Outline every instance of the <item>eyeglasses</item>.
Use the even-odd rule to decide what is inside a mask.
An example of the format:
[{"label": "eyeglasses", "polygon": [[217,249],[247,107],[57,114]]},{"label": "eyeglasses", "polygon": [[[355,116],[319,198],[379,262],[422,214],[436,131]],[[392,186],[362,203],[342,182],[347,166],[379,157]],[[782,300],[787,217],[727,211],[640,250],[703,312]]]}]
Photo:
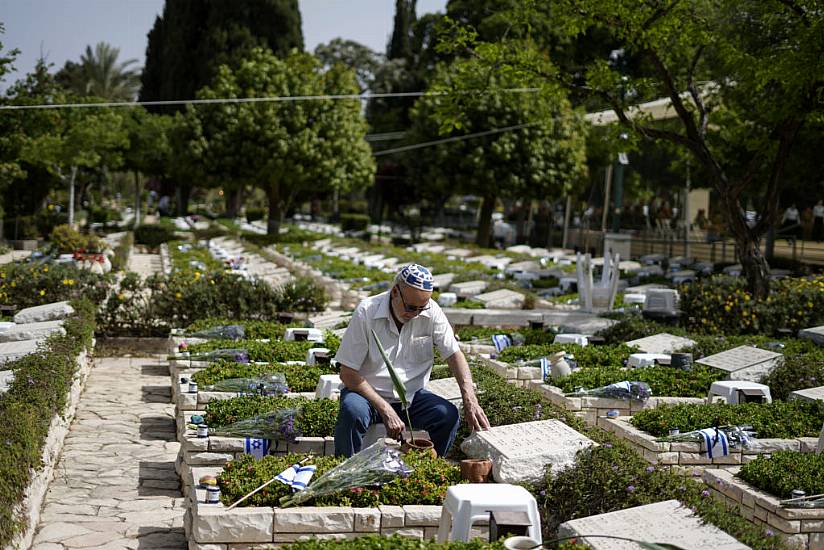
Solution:
[{"label": "eyeglasses", "polygon": [[420,306],[408,305],[405,300],[400,286],[396,286],[406,313],[419,313],[429,309],[429,305],[424,306]]}]

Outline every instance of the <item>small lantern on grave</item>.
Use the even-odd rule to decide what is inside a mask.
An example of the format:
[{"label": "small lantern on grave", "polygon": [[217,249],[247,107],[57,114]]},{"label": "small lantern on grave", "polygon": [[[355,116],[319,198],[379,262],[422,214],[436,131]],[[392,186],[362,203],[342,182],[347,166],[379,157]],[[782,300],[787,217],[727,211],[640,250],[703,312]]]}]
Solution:
[{"label": "small lantern on grave", "polygon": [[522,511],[517,512],[501,511],[491,511],[489,523],[489,543],[498,541],[501,537],[520,536],[527,536],[531,523],[528,514]]}]

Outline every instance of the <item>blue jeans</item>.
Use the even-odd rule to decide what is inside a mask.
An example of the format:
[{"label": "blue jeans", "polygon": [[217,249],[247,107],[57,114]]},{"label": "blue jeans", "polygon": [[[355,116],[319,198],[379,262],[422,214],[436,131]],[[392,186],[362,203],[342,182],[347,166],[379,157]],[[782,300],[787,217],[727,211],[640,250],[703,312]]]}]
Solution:
[{"label": "blue jeans", "polygon": [[[413,428],[426,430],[434,443],[434,447],[439,456],[445,456],[454,441],[460,422],[459,410],[452,403],[424,389],[416,393],[409,411]],[[383,422],[382,417],[364,396],[343,388],[340,398],[340,404],[335,433],[335,455],[348,457],[360,451],[363,437],[371,425]],[[390,404],[406,424],[406,417],[399,402]]]}]

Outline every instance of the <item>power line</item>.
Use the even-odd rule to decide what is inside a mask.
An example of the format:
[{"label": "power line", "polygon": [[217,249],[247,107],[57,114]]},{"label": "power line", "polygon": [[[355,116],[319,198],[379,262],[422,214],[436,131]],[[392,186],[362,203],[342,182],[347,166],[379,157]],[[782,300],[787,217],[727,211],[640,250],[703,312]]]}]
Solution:
[{"label": "power line", "polygon": [[[334,100],[355,100],[366,101],[374,99],[451,95],[446,92],[437,92],[415,91],[413,92],[397,92],[383,93],[286,96],[199,99],[117,102],[78,103],[62,104],[8,105],[0,105],[0,110],[25,110],[79,108],[107,108],[149,106],[197,105],[220,104],[234,104]],[[509,93],[536,93],[539,88],[513,88],[500,90]],[[484,95],[492,92],[482,91],[478,92]]]},{"label": "power line", "polygon": [[377,157],[397,153],[424,148],[436,145],[491,135],[505,132],[518,130],[542,124],[539,122],[531,122],[479,132],[446,138],[427,142],[423,142],[381,151],[374,152],[373,156]]}]

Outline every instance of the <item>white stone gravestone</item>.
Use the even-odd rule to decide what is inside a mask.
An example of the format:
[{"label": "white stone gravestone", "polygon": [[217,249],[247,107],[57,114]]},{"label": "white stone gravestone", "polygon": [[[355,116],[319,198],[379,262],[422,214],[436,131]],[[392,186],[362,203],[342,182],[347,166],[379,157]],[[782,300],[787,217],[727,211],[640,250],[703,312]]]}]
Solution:
[{"label": "white stone gravestone", "polygon": [[7,392],[10,385],[14,379],[14,372],[10,370],[6,370],[4,371],[0,371],[0,395]]},{"label": "white stone gravestone", "polygon": [[517,292],[507,289],[500,289],[492,292],[480,294],[473,298],[483,303],[486,308],[494,309],[498,308],[505,309],[520,309],[523,305],[525,297],[522,293]]},{"label": "white stone gravestone", "polygon": [[23,324],[65,319],[74,313],[74,308],[66,301],[62,301],[23,309],[16,314],[13,319],[16,324]]},{"label": "white stone gravestone", "polygon": [[457,303],[457,295],[453,292],[444,292],[439,294],[437,301],[438,305],[442,307],[450,307]]},{"label": "white stone gravestone", "polygon": [[451,402],[457,406],[459,406],[462,401],[462,396],[456,378],[451,377],[435,380],[431,380],[426,384],[426,389],[439,396]]},{"label": "white stone gravestone", "polygon": [[0,365],[13,361],[36,351],[38,346],[43,340],[22,340],[24,341],[19,341],[0,343]]},{"label": "white stone gravestone", "polygon": [[710,356],[699,359],[695,362],[725,371],[727,375],[726,380],[744,380],[756,382],[768,374],[783,361],[783,354],[744,345]]},{"label": "white stone gravestone", "polygon": [[630,355],[628,359],[628,366],[635,368],[642,368],[656,365],[657,364],[670,364],[671,360],[671,356],[668,354],[652,353],[636,353]]},{"label": "white stone gravestone", "polygon": [[455,273],[445,273],[443,274],[433,275],[433,286],[435,290],[440,290],[442,291],[448,288],[455,276]]},{"label": "white stone gravestone", "polygon": [[645,295],[651,289],[663,289],[668,288],[662,284],[653,283],[634,286],[625,288],[625,293],[636,294],[641,294]]},{"label": "white stone gravestone", "polygon": [[640,550],[641,546],[634,542],[596,537],[586,538],[586,535],[609,535],[628,538],[648,543],[670,544],[685,550],[746,550],[750,548],[719,528],[704,522],[687,508],[683,507],[676,499],[567,521],[559,526],[558,537],[579,537],[586,545],[594,550]]},{"label": "white stone gravestone", "polygon": [[801,338],[805,338],[811,340],[816,344],[820,346],[824,346],[824,325],[817,327],[800,330],[797,337]]},{"label": "white stone gravestone", "polygon": [[694,341],[690,339],[669,334],[670,333],[661,333],[654,335],[626,342],[626,346],[635,346],[642,352],[660,354],[670,354],[684,348],[690,348],[695,345]]},{"label": "white stone gravestone", "polygon": [[493,463],[493,476],[498,483],[537,482],[541,480],[546,466],[551,465],[552,471],[556,473],[565,467],[572,465],[578,452],[596,444],[592,440],[576,431],[566,424],[557,420],[544,420],[503,426],[493,427],[489,430],[476,432],[461,444],[461,449],[469,458],[490,458]]},{"label": "white stone gravestone", "polygon": [[646,299],[643,309],[647,311],[654,311],[671,312],[676,310],[679,298],[677,290],[667,289],[649,289],[646,293]]},{"label": "white stone gravestone", "polygon": [[799,390],[791,392],[789,399],[792,400],[817,401],[824,401],[824,386],[821,386],[812,388]]},{"label": "white stone gravestone", "polygon": [[455,248],[449,249],[443,251],[444,255],[451,256],[458,258],[467,258],[473,255],[474,253],[473,251],[466,249]]},{"label": "white stone gravestone", "polygon": [[454,292],[459,298],[470,298],[476,296],[484,291],[488,284],[486,281],[478,280],[452,284],[449,289],[450,292]]},{"label": "white stone gravestone", "polygon": [[54,321],[48,321],[33,323],[21,324],[17,324],[6,330],[0,332],[0,342],[8,342],[26,340],[44,339],[54,334],[66,335],[62,320],[56,320]]}]

